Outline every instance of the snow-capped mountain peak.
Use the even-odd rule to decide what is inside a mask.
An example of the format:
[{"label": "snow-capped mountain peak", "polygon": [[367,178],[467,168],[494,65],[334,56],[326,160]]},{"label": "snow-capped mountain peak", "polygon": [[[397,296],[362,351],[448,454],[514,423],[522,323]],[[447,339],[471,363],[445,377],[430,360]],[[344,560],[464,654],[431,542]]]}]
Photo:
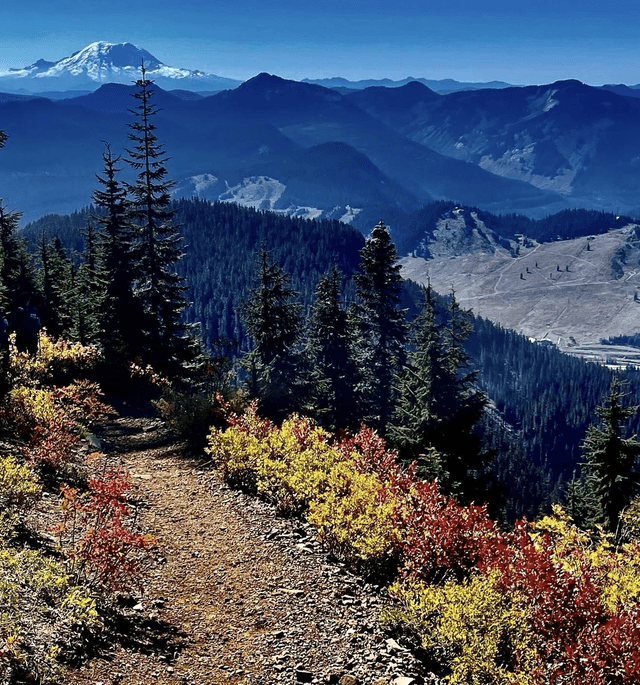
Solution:
[{"label": "snow-capped mountain peak", "polygon": [[69,57],[63,59],[55,64],[54,70],[67,70],[73,73],[98,73],[113,69],[127,69],[131,68],[139,71],[142,63],[144,62],[146,69],[152,71],[165,66],[146,50],[127,42],[126,43],[116,44],[101,41],[92,43]]},{"label": "snow-capped mountain peak", "polygon": [[140,77],[143,63],[148,77],[162,87],[173,88],[177,87],[196,90],[218,90],[235,87],[239,82],[199,71],[172,67],[163,63],[146,50],[128,42],[116,44],[103,41],[98,41],[56,62],[51,62],[41,59],[29,66],[21,69],[11,69],[7,72],[0,74],[0,90],[35,92],[50,90],[58,90],[95,88],[104,83],[123,83],[130,84]]}]

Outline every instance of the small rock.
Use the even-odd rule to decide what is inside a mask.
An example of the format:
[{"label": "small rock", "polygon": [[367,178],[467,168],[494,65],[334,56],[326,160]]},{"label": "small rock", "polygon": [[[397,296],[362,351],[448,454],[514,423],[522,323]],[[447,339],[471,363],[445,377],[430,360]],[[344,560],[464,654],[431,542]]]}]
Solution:
[{"label": "small rock", "polygon": [[385,641],[387,648],[391,653],[398,652],[404,652],[408,651],[408,649],[401,647],[394,639],[390,638]]},{"label": "small rock", "polygon": [[354,675],[350,674],[346,674],[341,677],[339,681],[339,685],[359,685],[359,679]]},{"label": "small rock", "polygon": [[86,437],[89,444],[93,449],[98,450],[102,449],[102,445],[100,440],[98,439],[96,435],[92,433],[88,433]]},{"label": "small rock", "polygon": [[301,597],[305,594],[303,590],[299,589],[298,589],[281,588],[280,590],[282,593],[290,595],[294,597]]},{"label": "small rock", "polygon": [[308,683],[312,682],[313,678],[313,673],[309,671],[305,670],[298,669],[295,673],[297,682]]},{"label": "small rock", "polygon": [[415,685],[416,681],[415,679],[411,677],[399,676],[392,681],[392,685]]}]

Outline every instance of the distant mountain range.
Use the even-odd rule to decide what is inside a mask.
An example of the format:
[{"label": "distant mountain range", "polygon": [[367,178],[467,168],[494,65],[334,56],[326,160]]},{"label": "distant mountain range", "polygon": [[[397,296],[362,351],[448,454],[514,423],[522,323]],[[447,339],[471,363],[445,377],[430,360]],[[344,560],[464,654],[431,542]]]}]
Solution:
[{"label": "distant mountain range", "polygon": [[9,83],[50,89],[65,87],[85,93],[59,98],[0,92],[0,125],[10,138],[0,153],[0,193],[9,207],[23,211],[27,220],[52,212],[68,212],[89,204],[106,140],[117,154],[126,150],[136,80],[142,60],[155,88],[154,100],[161,110],[153,122],[171,160],[169,172],[176,181],[176,195],[233,201],[256,208],[309,217],[339,218],[366,230],[382,218],[399,234],[416,208],[435,199],[447,199],[499,213],[517,212],[539,217],[570,207],[596,208],[634,215],[640,208],[640,101],[637,89],[625,86],[591,87],[574,80],[540,86],[512,87],[497,82],[486,88],[437,93],[418,79],[391,86],[348,87],[332,78],[333,88],[261,74],[239,85],[236,81],[212,95],[193,92],[192,83],[213,90],[215,76],[165,66],[150,54],[130,44],[94,43],[70,58],[54,63],[40,61],[29,68],[0,75],[0,91]]},{"label": "distant mountain range", "polygon": [[[354,224],[365,229],[372,222],[409,212],[434,198],[449,198],[499,211],[565,206],[561,197],[521,181],[505,179],[469,163],[447,157],[401,135],[334,90],[262,74],[233,89],[208,97],[185,99],[156,87],[154,100],[161,110],[154,123],[171,159],[170,170],[181,194],[212,199],[247,199],[251,206],[310,216],[352,217]],[[51,212],[67,212],[88,204],[96,184],[94,174],[100,170],[103,141],[109,141],[114,152],[125,150],[135,87],[108,83],[89,95],[54,101],[42,98],[5,98],[0,104],[0,126],[10,137],[0,153],[0,194],[10,206],[24,211],[27,220]],[[267,180],[271,189],[263,203],[256,201]]]},{"label": "distant mountain range", "polygon": [[[168,66],[144,49],[129,43],[114,44],[99,40],[89,45],[70,56],[57,61],[38,60],[29,66],[0,71],[0,92],[31,94],[41,94],[58,99],[61,94],[71,91],[71,95],[80,95],[84,91],[92,91],[104,83],[117,83],[130,84],[140,76],[140,67],[143,62],[150,78],[159,86],[168,90],[176,88],[198,92],[210,93],[236,87],[241,81],[222,77],[200,71]],[[336,77],[327,79],[305,79],[305,82],[336,89],[361,89],[373,86],[399,87],[415,80],[438,92],[443,93],[466,89],[491,88],[502,88],[511,85],[500,81],[481,83],[459,82],[452,79],[435,80],[407,78],[395,81],[388,79],[372,79],[356,81]]]},{"label": "distant mountain range", "polygon": [[371,79],[352,81],[338,77],[322,79],[304,79],[303,82],[315,84],[334,89],[341,89],[360,90],[371,87],[397,88],[413,82],[421,83],[436,92],[443,94],[460,90],[493,89],[507,88],[513,85],[501,81],[481,82],[461,82],[451,79],[431,80],[423,78],[408,77],[400,80],[382,79]]},{"label": "distant mountain range", "polygon": [[69,57],[53,62],[41,59],[29,66],[0,72],[0,91],[30,93],[93,90],[105,83],[117,83],[130,84],[140,77],[140,69],[143,62],[148,74],[159,86],[166,88],[176,87],[198,91],[216,91],[236,87],[241,82],[200,71],[177,68],[165,65],[147,51],[130,43],[114,44],[106,42],[94,42]]}]

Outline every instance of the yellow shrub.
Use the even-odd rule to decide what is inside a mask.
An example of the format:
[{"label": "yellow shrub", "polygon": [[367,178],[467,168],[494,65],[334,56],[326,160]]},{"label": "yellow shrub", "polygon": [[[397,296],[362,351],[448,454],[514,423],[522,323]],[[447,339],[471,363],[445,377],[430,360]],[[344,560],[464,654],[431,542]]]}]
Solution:
[{"label": "yellow shrub", "polygon": [[80,634],[84,629],[97,627],[100,623],[95,603],[88,590],[71,585],[69,576],[62,565],[46,558],[40,551],[25,550],[18,553],[0,548],[0,682],[5,682],[9,672],[17,668],[33,674],[34,681],[45,683],[58,682],[61,676],[59,665],[56,661],[57,649],[51,649],[54,644],[76,645],[80,640]]},{"label": "yellow shrub", "polygon": [[399,606],[383,613],[382,620],[387,625],[400,625],[418,638],[423,648],[450,665],[451,672],[446,679],[452,684],[471,685],[537,685],[537,680],[530,674],[534,671],[535,655],[527,628],[524,614],[514,599],[505,597],[496,587],[497,574],[486,576],[477,576],[463,583],[448,582],[443,586],[430,586],[420,582],[394,583],[388,590],[399,602]]},{"label": "yellow shrub", "polygon": [[258,469],[258,490],[272,500],[281,511],[289,513],[300,513],[306,509],[310,501],[328,488],[328,474],[333,466],[344,457],[327,443],[329,435],[320,428],[313,426],[306,420],[293,417],[283,422],[281,429],[274,429],[265,440],[270,445]]},{"label": "yellow shrub", "polygon": [[24,437],[30,437],[37,426],[45,427],[50,425],[63,416],[63,412],[56,404],[50,391],[36,388],[21,386],[15,388],[9,393],[8,406],[12,419],[18,430]]},{"label": "yellow shrub", "polygon": [[37,477],[28,466],[19,464],[14,457],[9,457],[0,458],[0,508],[23,509],[39,497],[41,490]]},{"label": "yellow shrub", "polygon": [[280,428],[275,427],[265,430],[262,421],[254,413],[248,411],[243,426],[232,426],[223,431],[214,429],[209,436],[206,451],[218,467],[222,476],[232,482],[258,491],[262,496],[271,501],[282,511],[291,513],[303,511],[312,497],[318,492],[326,488],[327,475],[331,467],[342,455],[327,444],[328,434],[303,419],[293,417],[285,421]]},{"label": "yellow shrub", "polygon": [[319,529],[319,537],[336,553],[350,562],[363,562],[373,566],[393,560],[399,551],[401,536],[395,519],[396,501],[386,495],[386,491],[377,475],[358,473],[350,462],[342,462],[335,465],[328,475],[325,491],[310,502],[308,520]]},{"label": "yellow shrub", "polygon": [[240,431],[233,426],[223,431],[215,429],[208,436],[208,446],[205,450],[211,457],[223,478],[234,484],[255,490],[256,484],[258,467],[269,448],[265,442],[250,434]]},{"label": "yellow shrub", "polygon": [[12,456],[0,458],[0,540],[8,536],[11,532],[15,524],[32,503],[40,497],[41,489],[37,477],[28,466],[19,464]]},{"label": "yellow shrub", "polygon": [[13,347],[10,359],[10,371],[14,384],[19,385],[36,386],[42,384],[68,382],[70,376],[76,377],[80,374],[94,367],[98,361],[100,356],[99,350],[93,346],[87,346],[62,340],[52,341],[45,332],[41,330],[39,338],[39,348],[36,355],[17,352]]}]

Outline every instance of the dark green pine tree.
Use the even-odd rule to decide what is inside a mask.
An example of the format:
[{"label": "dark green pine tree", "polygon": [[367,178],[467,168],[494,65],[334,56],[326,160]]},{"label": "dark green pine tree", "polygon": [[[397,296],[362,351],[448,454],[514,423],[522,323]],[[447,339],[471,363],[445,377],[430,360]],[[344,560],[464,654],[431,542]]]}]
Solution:
[{"label": "dark green pine tree", "polygon": [[302,330],[301,306],[297,300],[298,295],[291,287],[290,277],[280,266],[273,262],[268,251],[263,246],[256,260],[255,277],[257,283],[241,307],[242,319],[252,342],[252,348],[240,362],[247,376],[247,386],[249,393],[259,401],[260,413],[279,423],[289,414],[299,410],[305,401],[304,371],[299,346]]},{"label": "dark green pine tree", "polygon": [[115,364],[119,368],[123,362],[139,357],[144,349],[142,341],[144,316],[141,302],[134,293],[137,274],[135,243],[136,235],[129,214],[126,190],[117,177],[120,170],[116,167],[120,157],[114,157],[108,145],[103,155],[104,168],[103,175],[95,175],[101,187],[94,191],[93,198],[95,205],[104,211],[93,217],[99,232],[98,266],[99,276],[104,284],[101,330],[101,344],[107,365]]},{"label": "dark green pine tree", "polygon": [[592,511],[592,520],[611,532],[616,531],[620,514],[638,492],[638,483],[637,460],[640,453],[640,443],[635,437],[623,438],[626,421],[638,410],[637,406],[622,406],[624,395],[622,381],[614,374],[606,403],[595,409],[601,426],[589,425],[582,446],[585,459],[583,470],[587,491],[595,502],[595,511]]},{"label": "dark green pine tree", "polygon": [[360,253],[359,271],[354,274],[357,300],[356,311],[362,340],[359,363],[360,372],[363,379],[361,399],[362,404],[361,417],[384,437],[393,413],[396,399],[395,380],[402,370],[405,358],[405,342],[407,331],[405,312],[398,307],[401,301],[401,284],[400,267],[397,263],[398,256],[387,227],[381,221],[373,229]]},{"label": "dark green pine tree", "polygon": [[19,226],[20,212],[8,212],[0,200],[0,282],[3,288],[3,296],[2,305],[9,316],[18,307],[22,306],[29,301],[36,304],[38,299],[38,289],[36,283],[36,277],[27,252],[24,242],[19,235]]},{"label": "dark green pine tree", "polygon": [[489,476],[486,466],[492,455],[481,450],[481,436],[474,430],[483,415],[487,404],[487,396],[476,387],[478,371],[471,368],[470,358],[464,347],[472,329],[467,313],[462,310],[452,292],[447,311],[447,321],[443,330],[438,372],[434,376],[432,390],[434,411],[437,418],[429,442],[439,453],[442,464],[441,482],[444,490],[465,501],[485,502],[488,496],[487,487]]},{"label": "dark green pine tree", "polygon": [[421,312],[411,326],[412,336],[412,350],[408,355],[407,363],[397,385],[399,398],[393,419],[388,431],[389,439],[399,452],[400,459],[405,462],[417,462],[420,476],[429,480],[443,478],[443,465],[440,456],[432,444],[441,419],[435,406],[437,386],[442,383],[442,341],[439,328],[436,322],[435,308],[430,283],[423,291],[423,302]]},{"label": "dark green pine tree", "polygon": [[187,290],[184,280],[176,271],[176,264],[183,256],[182,240],[170,206],[170,191],[174,183],[169,179],[166,165],[168,158],[156,135],[153,117],[160,111],[152,105],[152,81],[146,79],[143,66],[142,78],[138,80],[135,96],[139,103],[132,112],[136,118],[130,125],[132,148],[127,150],[127,163],[137,172],[136,183],[126,185],[130,198],[130,215],[139,231],[138,258],[138,286],[136,292],[144,307],[143,329],[146,336],[144,358],[158,370],[176,378],[183,373],[187,364],[196,358],[199,348],[190,335],[183,314],[188,305],[185,294]]},{"label": "dark green pine tree", "polygon": [[310,371],[309,400],[309,412],[317,421],[330,430],[336,430],[340,428],[357,428],[359,418],[355,390],[358,384],[358,371],[355,355],[354,345],[357,334],[354,323],[339,299],[342,276],[335,264],[318,282],[308,328],[306,353]]},{"label": "dark green pine tree", "polygon": [[100,265],[99,245],[100,236],[92,221],[88,220],[84,229],[80,231],[84,240],[84,249],[81,263],[77,267],[73,265],[71,272],[73,292],[73,311],[72,338],[80,342],[84,345],[99,344],[102,337],[102,321],[104,309],[105,289],[105,283]]},{"label": "dark green pine tree", "polygon": [[46,235],[43,230],[38,247],[38,255],[40,262],[40,270],[38,274],[42,296],[43,304],[40,316],[42,324],[53,339],[61,338],[70,338],[73,330],[73,304],[74,296],[72,282],[72,274],[71,263],[58,236],[51,242],[47,241]]}]

